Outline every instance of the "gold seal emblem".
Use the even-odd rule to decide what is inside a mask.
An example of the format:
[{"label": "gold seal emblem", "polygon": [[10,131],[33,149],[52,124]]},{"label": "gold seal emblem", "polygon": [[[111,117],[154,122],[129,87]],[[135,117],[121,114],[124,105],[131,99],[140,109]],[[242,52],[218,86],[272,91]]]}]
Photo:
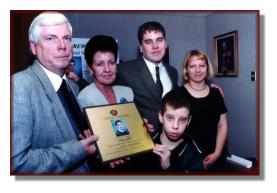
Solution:
[{"label": "gold seal emblem", "polygon": [[110,113],[111,115],[116,116],[118,114],[117,110],[111,110]]}]

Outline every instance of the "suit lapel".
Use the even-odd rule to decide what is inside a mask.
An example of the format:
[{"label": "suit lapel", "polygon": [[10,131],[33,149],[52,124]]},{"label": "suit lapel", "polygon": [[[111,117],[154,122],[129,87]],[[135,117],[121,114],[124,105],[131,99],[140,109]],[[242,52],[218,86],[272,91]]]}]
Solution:
[{"label": "suit lapel", "polygon": [[166,70],[172,84],[172,88],[171,89],[175,88],[176,86],[177,81],[176,83],[176,77],[174,77],[174,75],[172,73],[170,68],[168,64],[164,64],[164,66]]},{"label": "suit lapel", "polygon": [[140,79],[144,85],[144,87],[148,90],[145,92],[149,92],[155,99],[159,101],[161,100],[161,96],[160,95],[157,87],[149,70],[145,62],[141,57],[138,62],[137,69],[135,70],[139,71]]},{"label": "suit lapel", "polygon": [[36,60],[31,67],[31,69],[37,77],[41,84],[44,90],[46,95],[50,101],[51,103],[53,115],[54,116],[65,139],[65,140],[72,139],[72,136],[76,136],[72,128],[72,126],[69,120],[61,102],[48,77],[41,67],[40,66]]}]

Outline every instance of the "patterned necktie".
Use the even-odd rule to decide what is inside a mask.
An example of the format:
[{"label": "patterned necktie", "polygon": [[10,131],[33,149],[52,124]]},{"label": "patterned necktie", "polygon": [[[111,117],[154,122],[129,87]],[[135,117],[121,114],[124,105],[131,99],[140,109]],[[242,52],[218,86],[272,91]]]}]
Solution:
[{"label": "patterned necktie", "polygon": [[159,68],[158,66],[155,67],[156,73],[156,84],[161,96],[162,96],[163,92],[163,87],[162,83],[160,79],[160,75]]}]

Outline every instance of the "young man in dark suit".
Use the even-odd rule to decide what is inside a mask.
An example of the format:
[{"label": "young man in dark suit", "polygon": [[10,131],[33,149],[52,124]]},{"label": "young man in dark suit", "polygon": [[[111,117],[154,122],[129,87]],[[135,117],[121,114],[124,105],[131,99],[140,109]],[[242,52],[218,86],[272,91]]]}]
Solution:
[{"label": "young man in dark suit", "polygon": [[141,25],[138,30],[138,38],[140,46],[140,51],[143,55],[135,60],[130,61],[118,65],[117,83],[131,87],[134,93],[134,100],[142,117],[147,118],[150,123],[154,125],[156,131],[151,134],[154,139],[156,133],[161,127],[158,118],[158,113],[160,109],[162,98],[167,92],[177,87],[178,75],[177,70],[173,67],[167,64],[162,61],[165,55],[167,48],[166,36],[164,27],[159,22],[151,21]]}]

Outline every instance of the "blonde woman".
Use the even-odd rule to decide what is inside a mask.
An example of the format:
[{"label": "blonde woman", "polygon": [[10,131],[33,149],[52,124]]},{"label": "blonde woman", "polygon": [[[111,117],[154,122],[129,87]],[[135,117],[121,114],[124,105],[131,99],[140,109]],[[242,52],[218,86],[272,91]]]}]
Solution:
[{"label": "blonde woman", "polygon": [[199,50],[190,50],[185,56],[183,67],[183,72],[186,83],[178,89],[186,96],[191,105],[191,111],[192,119],[187,131],[202,148],[203,158],[203,164],[206,170],[211,171],[219,171],[223,167],[225,158],[224,151],[223,151],[227,136],[227,129],[228,129],[226,113],[227,109],[225,105],[224,100],[218,89],[210,87],[207,83],[213,76],[213,68],[206,53]]}]

